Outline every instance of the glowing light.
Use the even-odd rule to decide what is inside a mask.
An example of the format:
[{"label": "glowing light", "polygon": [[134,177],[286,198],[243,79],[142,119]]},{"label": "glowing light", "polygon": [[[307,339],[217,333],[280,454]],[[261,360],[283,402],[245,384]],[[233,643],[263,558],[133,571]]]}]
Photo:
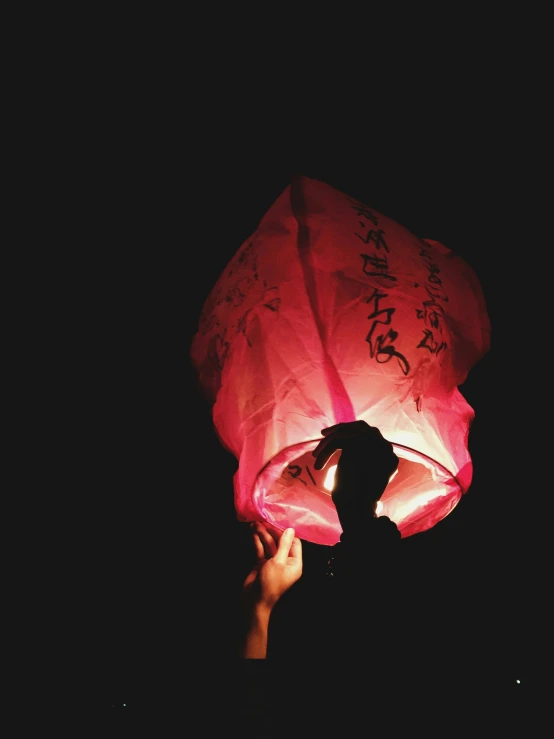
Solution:
[{"label": "glowing light", "polygon": [[337,465],[332,465],[327,472],[323,485],[326,490],[332,491],[334,487],[335,476]]},{"label": "glowing light", "polygon": [[382,501],[378,500],[376,505],[375,512],[377,516],[381,513],[384,507]]}]

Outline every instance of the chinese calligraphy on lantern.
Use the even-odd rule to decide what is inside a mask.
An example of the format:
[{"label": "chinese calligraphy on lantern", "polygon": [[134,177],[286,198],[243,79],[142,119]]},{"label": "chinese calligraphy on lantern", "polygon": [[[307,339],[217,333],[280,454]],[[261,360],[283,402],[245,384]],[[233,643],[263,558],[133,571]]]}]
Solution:
[{"label": "chinese calligraphy on lantern", "polygon": [[[395,357],[404,375],[410,373],[410,364],[407,358],[396,348],[395,344],[399,335],[392,324],[396,308],[392,305],[387,292],[382,289],[374,288],[373,293],[368,297],[366,302],[371,305],[371,311],[367,318],[372,322],[365,339],[369,346],[370,357],[374,359],[379,363],[386,363]],[[364,244],[372,246],[372,251],[368,253],[364,252],[359,255],[363,259],[362,270],[366,276],[382,278],[393,285],[398,279],[392,274],[389,266],[388,257],[390,250],[387,244],[384,230],[379,228],[371,228],[365,221],[369,221],[373,226],[379,226],[377,216],[366,206],[349,198],[348,199],[358,218],[363,220],[358,220],[359,228],[354,233]]]},{"label": "chinese calligraphy on lantern", "polygon": [[428,273],[424,286],[428,299],[422,302],[422,307],[416,310],[417,318],[424,322],[423,337],[416,348],[422,348],[437,356],[446,350],[448,345],[442,338],[444,318],[445,314],[444,303],[448,302],[448,297],[441,280],[439,267],[433,259],[431,245],[420,239],[420,250],[419,255],[424,266]]}]

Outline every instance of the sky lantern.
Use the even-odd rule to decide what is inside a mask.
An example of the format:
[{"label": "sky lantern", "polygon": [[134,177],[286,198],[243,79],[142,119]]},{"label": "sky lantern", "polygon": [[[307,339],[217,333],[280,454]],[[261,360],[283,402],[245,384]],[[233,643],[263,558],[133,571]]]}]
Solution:
[{"label": "sky lantern", "polygon": [[419,238],[394,221],[327,184],[297,176],[271,206],[252,235],[236,252],[206,300],[192,345],[192,359],[202,385],[211,400],[214,427],[222,444],[239,462],[234,478],[235,510],[240,521],[268,521],[282,530],[292,525],[300,538],[317,544],[334,545],[342,532],[331,497],[333,473],[340,450],[320,472],[314,471],[312,452],[321,438],[321,429],[342,422],[362,420],[376,427],[393,444],[400,463],[381,500],[379,512],[395,521],[404,537],[428,530],[452,511],[471,484],[473,468],[468,448],[468,435],[474,412],[458,389],[473,366],[489,349],[490,326],[481,286],[470,265],[437,241]]}]

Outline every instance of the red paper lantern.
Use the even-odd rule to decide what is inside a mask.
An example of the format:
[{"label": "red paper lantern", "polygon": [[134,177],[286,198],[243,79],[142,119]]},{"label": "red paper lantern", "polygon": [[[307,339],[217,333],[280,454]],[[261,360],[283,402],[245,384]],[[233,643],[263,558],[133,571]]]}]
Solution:
[{"label": "red paper lantern", "polygon": [[473,467],[466,442],[474,412],[458,390],[471,368],[489,349],[490,324],[477,276],[465,261],[438,242],[418,238],[397,223],[326,184],[303,177],[293,181],[265,214],[253,236],[242,245],[218,280],[206,302],[192,346],[192,358],[202,384],[213,401],[213,420],[220,441],[239,461],[234,480],[236,514],[241,521],[265,520],[282,529],[292,525],[301,539],[330,546],[339,540],[341,529],[331,497],[332,482],[328,478],[336,457],[319,473],[314,470],[312,452],[321,437],[321,429],[344,421],[363,420],[379,429],[393,445],[401,463],[384,493],[381,512],[395,521],[404,537],[429,529],[451,512],[471,484]]}]

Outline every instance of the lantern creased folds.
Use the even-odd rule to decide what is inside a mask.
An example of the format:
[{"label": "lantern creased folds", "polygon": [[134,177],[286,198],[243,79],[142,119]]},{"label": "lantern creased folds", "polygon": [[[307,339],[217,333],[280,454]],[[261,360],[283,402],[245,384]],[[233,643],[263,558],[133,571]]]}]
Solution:
[{"label": "lantern creased folds", "polygon": [[297,176],[267,211],[254,234],[238,250],[206,299],[190,352],[201,384],[212,402],[213,421],[219,440],[239,461],[234,480],[235,509],[239,521],[265,520],[282,529],[292,525],[300,538],[319,544],[334,545],[342,533],[326,476],[333,460],[320,472],[314,471],[311,453],[321,437],[321,429],[342,422],[361,420],[378,427],[394,447],[400,463],[382,498],[382,512],[397,523],[403,538],[429,529],[451,512],[471,484],[473,469],[468,447],[468,435],[474,412],[458,389],[475,363],[489,350],[490,326],[481,285],[469,264],[439,242],[419,238],[391,219],[323,182]]}]

